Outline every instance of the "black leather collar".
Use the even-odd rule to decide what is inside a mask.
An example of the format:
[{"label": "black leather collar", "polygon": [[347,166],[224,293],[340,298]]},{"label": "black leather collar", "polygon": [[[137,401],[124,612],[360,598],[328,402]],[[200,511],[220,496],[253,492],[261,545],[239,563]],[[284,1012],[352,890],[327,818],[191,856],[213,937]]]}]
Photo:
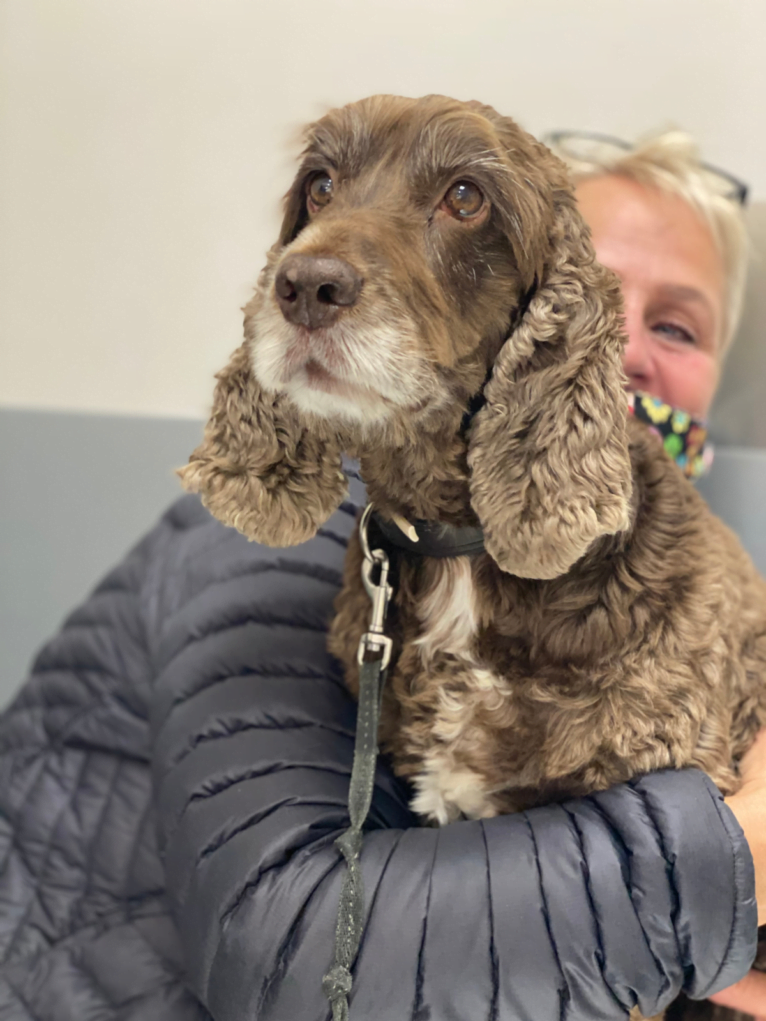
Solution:
[{"label": "black leather collar", "polygon": [[483,530],[479,527],[471,526],[459,527],[441,523],[417,520],[412,523],[418,536],[418,541],[414,542],[392,521],[381,516],[377,512],[373,512],[371,519],[377,531],[388,544],[416,555],[443,558],[467,555],[474,556],[485,552]]}]

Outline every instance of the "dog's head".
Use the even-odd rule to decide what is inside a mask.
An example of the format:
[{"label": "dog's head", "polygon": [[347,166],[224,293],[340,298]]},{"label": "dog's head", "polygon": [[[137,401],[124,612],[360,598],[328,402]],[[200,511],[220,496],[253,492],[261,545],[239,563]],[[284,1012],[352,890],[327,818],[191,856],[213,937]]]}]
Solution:
[{"label": "dog's head", "polygon": [[338,505],[346,490],[340,463],[342,449],[397,449],[421,431],[458,430],[466,407],[488,378],[484,405],[474,418],[467,437],[471,505],[485,529],[487,548],[503,569],[525,577],[552,577],[566,571],[598,537],[627,527],[630,486],[621,364],[622,341],[618,287],[611,275],[597,264],[562,164],[541,144],[489,107],[434,96],[419,100],[377,96],[333,111],[309,128],[301,168],[287,197],[283,228],[245,313],[245,342],[220,377],[204,441],[181,474],[187,488],[199,490],[212,513],[256,540],[281,545],[307,540]]}]

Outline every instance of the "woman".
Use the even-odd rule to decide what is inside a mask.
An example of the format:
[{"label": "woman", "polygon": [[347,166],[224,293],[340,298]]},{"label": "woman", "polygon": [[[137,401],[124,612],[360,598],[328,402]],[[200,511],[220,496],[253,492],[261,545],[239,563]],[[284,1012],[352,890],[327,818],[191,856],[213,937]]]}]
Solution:
[{"label": "woman", "polygon": [[[37,658],[32,678],[0,725],[0,813],[7,856],[0,886],[0,1018],[147,1018],[318,1019],[328,1016],[321,984],[330,962],[342,870],[332,841],[345,828],[355,710],[324,647],[324,631],[354,515],[348,507],[310,544],[291,550],[261,550],[211,520],[192,497],[178,503]],[[696,770],[658,774],[568,805],[437,830],[416,826],[406,793],[381,762],[362,860],[369,915],[355,973],[351,1018],[441,1020],[448,1017],[620,1017],[635,1004],[648,1017],[683,989],[699,999],[741,978],[753,957],[756,918],[752,860],[733,817],[740,819],[755,857],[757,883],[766,881],[762,833],[766,833],[766,751],[761,741],[748,758],[747,786],[725,806],[710,782]],[[628,308],[626,368],[633,386],[703,416],[712,396],[723,351],[737,319],[734,280],[714,231],[684,195],[665,194],[621,168],[601,169],[580,184],[580,197],[603,259],[622,274]],[[648,273],[688,229],[696,241],[676,254],[676,264]],[[748,992],[743,987],[724,993],[730,1003]]]},{"label": "woman", "polygon": [[[599,260],[619,275],[625,304],[627,341],[624,364],[631,390],[650,394],[703,420],[707,416],[719,381],[723,360],[734,337],[741,314],[747,270],[748,244],[742,213],[747,188],[727,173],[701,165],[693,141],[682,132],[671,131],[654,136],[634,147],[600,135],[561,132],[551,136],[548,143],[568,163],[576,179],[579,206],[590,227]],[[714,997],[715,1001],[751,1013],[766,1012],[766,976],[753,973],[735,987]],[[759,828],[766,820],[759,796],[743,795],[728,802],[738,815],[757,856],[757,878],[760,872]],[[751,760],[765,762],[762,739]]]},{"label": "woman", "polygon": [[726,173],[701,165],[690,137],[673,130],[653,137],[633,149],[603,136],[559,132],[549,138],[552,147],[569,163],[576,181],[579,206],[590,227],[599,260],[617,273],[622,283],[628,341],[625,353],[625,368],[631,390],[646,391],[700,419],[707,415],[718,383],[724,357],[734,337],[741,314],[748,261],[748,243],[742,213],[748,189]]}]

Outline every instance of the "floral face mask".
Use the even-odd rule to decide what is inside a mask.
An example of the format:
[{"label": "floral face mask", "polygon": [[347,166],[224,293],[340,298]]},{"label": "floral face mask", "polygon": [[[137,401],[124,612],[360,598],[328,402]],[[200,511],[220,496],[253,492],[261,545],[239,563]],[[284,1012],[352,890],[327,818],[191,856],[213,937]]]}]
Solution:
[{"label": "floral face mask", "polygon": [[629,413],[648,425],[651,432],[656,435],[666,451],[676,462],[688,478],[697,479],[708,471],[713,459],[713,446],[707,440],[707,429],[704,422],[694,419],[687,413],[673,407],[657,398],[641,392],[629,393]]}]

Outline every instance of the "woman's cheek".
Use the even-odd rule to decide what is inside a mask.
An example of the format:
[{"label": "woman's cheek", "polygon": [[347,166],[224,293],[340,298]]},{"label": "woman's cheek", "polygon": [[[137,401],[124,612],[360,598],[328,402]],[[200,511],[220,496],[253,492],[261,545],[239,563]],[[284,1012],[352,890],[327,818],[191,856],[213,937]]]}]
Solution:
[{"label": "woman's cheek", "polygon": [[663,391],[663,399],[674,406],[690,413],[692,417],[704,419],[708,416],[719,378],[719,369],[717,361],[713,355],[699,350],[689,350],[677,355],[669,352],[656,352],[655,363],[658,367]]}]

